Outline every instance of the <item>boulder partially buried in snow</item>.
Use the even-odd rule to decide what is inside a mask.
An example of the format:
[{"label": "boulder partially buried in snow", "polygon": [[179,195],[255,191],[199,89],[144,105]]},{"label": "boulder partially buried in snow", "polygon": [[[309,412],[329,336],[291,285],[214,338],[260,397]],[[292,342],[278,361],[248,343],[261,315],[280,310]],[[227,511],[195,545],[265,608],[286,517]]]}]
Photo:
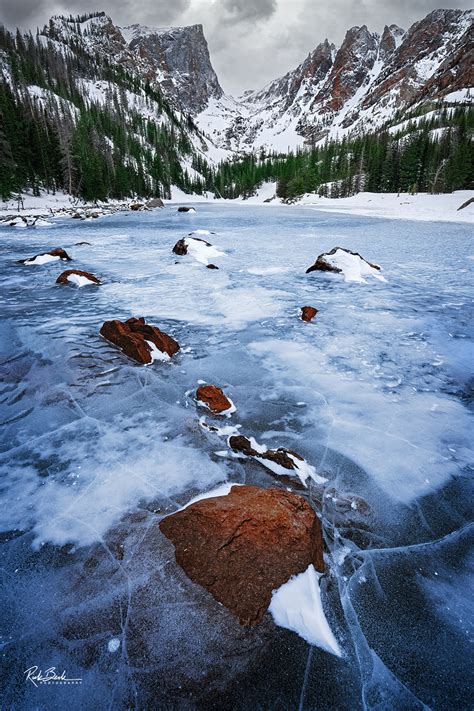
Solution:
[{"label": "boulder partially buried in snow", "polygon": [[41,265],[46,263],[60,260],[65,261],[71,261],[71,258],[64,249],[60,248],[56,248],[47,252],[38,254],[33,257],[24,259],[18,262],[27,265]]},{"label": "boulder partially buried in snow", "polygon": [[317,271],[341,273],[346,281],[363,282],[367,281],[363,278],[371,276],[380,280],[385,281],[384,277],[380,273],[381,267],[364,259],[359,253],[348,250],[344,248],[336,247],[329,252],[319,255],[314,264],[307,269],[306,273]]},{"label": "boulder partially buried in snow", "polygon": [[195,208],[191,207],[184,206],[180,206],[177,211],[181,213],[188,213],[188,212],[192,213],[196,212]]},{"label": "boulder partially buried in snow", "polygon": [[262,464],[276,474],[280,476],[296,476],[300,479],[301,483],[305,485],[308,478],[319,484],[326,482],[327,479],[318,475],[314,467],[307,462],[304,458],[295,452],[285,448],[269,449],[264,445],[259,444],[253,437],[248,438],[242,435],[230,436],[228,439],[228,445],[233,451],[252,458]]},{"label": "boulder partially buried in snow", "polygon": [[319,521],[310,505],[301,496],[276,488],[263,489],[258,486],[232,486],[229,494],[199,500],[160,521],[160,529],[175,546],[176,561],[193,581],[201,585],[238,617],[241,624],[254,625],[260,622],[270,603],[273,590],[277,589],[295,575],[304,571],[312,564],[319,571],[324,571],[322,534]]},{"label": "boulder partially buried in snow", "polygon": [[316,315],[318,313],[318,309],[315,308],[311,306],[305,306],[301,307],[301,319],[306,322],[310,322]]},{"label": "boulder partially buried in snow", "polygon": [[73,284],[80,287],[91,285],[98,285],[101,283],[99,279],[89,272],[75,269],[66,270],[60,274],[56,281],[57,284]]},{"label": "boulder partially buried in snow", "polygon": [[215,414],[230,414],[235,411],[235,407],[231,400],[225,395],[221,388],[214,385],[206,385],[208,384],[198,386],[196,393],[196,399],[199,404],[205,407]]},{"label": "boulder partially buried in snow", "polygon": [[[202,238],[187,236],[187,237],[180,239],[174,246],[172,251],[179,256],[190,255],[198,262],[207,266],[210,264],[210,260],[216,257],[223,256],[224,254],[211,244]],[[213,264],[210,268],[217,268]]]},{"label": "boulder partially buried in snow", "polygon": [[167,360],[179,351],[179,344],[171,337],[156,327],[145,323],[145,318],[131,318],[124,322],[117,320],[105,321],[100,330],[100,334],[107,340],[117,346],[130,358],[141,364],[148,364],[156,360]]},{"label": "boulder partially buried in snow", "polygon": [[146,207],[149,209],[162,208],[164,208],[164,204],[161,198],[156,197],[150,200],[146,203]]}]

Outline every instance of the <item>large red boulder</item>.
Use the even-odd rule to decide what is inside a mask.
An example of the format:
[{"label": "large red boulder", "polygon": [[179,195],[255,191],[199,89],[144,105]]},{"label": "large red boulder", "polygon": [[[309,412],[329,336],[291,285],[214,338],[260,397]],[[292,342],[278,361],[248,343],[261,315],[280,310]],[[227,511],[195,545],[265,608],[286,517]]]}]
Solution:
[{"label": "large red boulder", "polygon": [[233,486],[228,495],[202,499],[163,519],[160,523],[160,530],[174,543],[176,560],[190,578],[207,589],[219,601],[238,617],[241,624],[254,625],[260,622],[270,603],[272,591],[288,581],[291,576],[303,572],[312,563],[318,571],[324,571],[322,534],[319,521],[310,505],[301,496],[276,488],[263,489],[256,486]]},{"label": "large red boulder", "polygon": [[225,412],[233,411],[235,409],[231,400],[227,398],[221,388],[214,385],[202,385],[197,388],[196,395],[196,400],[202,404],[215,414],[221,414]]},{"label": "large red boulder", "polygon": [[127,356],[141,364],[150,364],[153,360],[153,347],[149,345],[151,343],[160,351],[171,357],[179,351],[179,344],[171,337],[156,327],[145,323],[145,318],[131,318],[124,322],[117,320],[105,321],[99,332],[104,338],[120,348]]}]

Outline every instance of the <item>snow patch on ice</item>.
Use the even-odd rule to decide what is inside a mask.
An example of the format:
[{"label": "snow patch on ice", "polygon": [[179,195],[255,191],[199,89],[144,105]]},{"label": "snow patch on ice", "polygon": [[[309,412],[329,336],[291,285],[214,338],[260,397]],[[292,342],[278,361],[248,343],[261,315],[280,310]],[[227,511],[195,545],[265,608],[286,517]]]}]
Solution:
[{"label": "snow patch on ice", "polygon": [[272,600],[269,607],[269,611],[277,625],[295,632],[307,642],[339,657],[343,654],[325,616],[322,604],[319,582],[322,575],[315,570],[314,566],[310,565],[305,572],[293,577],[289,581],[273,592]]},{"label": "snow patch on ice", "polygon": [[90,285],[97,286],[96,282],[93,281],[82,275],[76,274],[72,274],[68,275],[67,280],[68,281],[80,287],[86,286]]}]

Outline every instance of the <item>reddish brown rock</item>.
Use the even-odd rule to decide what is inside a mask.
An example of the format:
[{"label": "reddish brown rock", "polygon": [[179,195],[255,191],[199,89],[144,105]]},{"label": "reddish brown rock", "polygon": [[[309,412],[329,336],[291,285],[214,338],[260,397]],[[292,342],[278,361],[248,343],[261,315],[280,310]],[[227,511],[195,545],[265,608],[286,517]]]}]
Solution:
[{"label": "reddish brown rock", "polygon": [[214,385],[200,385],[196,392],[196,400],[206,405],[210,411],[216,414],[220,414],[231,409],[233,407],[233,403],[227,398],[221,388]]},{"label": "reddish brown rock", "polygon": [[71,257],[67,253],[63,248],[56,248],[49,251],[42,253],[37,254],[32,257],[20,260],[18,262],[24,264],[32,261],[39,257],[46,255],[50,255],[53,256],[58,257],[63,261],[72,261]]},{"label": "reddish brown rock", "polygon": [[311,306],[304,306],[302,307],[301,308],[301,319],[304,321],[309,322],[315,317],[319,310]]},{"label": "reddish brown rock", "polygon": [[[208,246],[213,246],[208,242],[202,238],[194,237],[189,237],[178,240],[171,251],[179,256],[185,256],[188,252],[188,246],[187,241],[190,239],[206,244]],[[214,265],[206,265],[210,268],[219,268]]]},{"label": "reddish brown rock", "polygon": [[57,284],[64,284],[68,283],[68,277],[73,274],[84,277],[96,284],[101,284],[100,280],[92,274],[88,272],[76,269],[72,269],[70,270],[66,270],[60,274],[56,281]]},{"label": "reddish brown rock", "polygon": [[179,344],[171,337],[156,327],[146,324],[144,318],[131,318],[124,322],[117,320],[105,321],[100,330],[100,333],[104,338],[120,348],[127,356],[141,364],[148,364],[153,361],[152,354],[152,350],[147,341],[152,342],[161,352],[166,353],[171,357],[179,351]]},{"label": "reddish brown rock", "polygon": [[318,571],[324,571],[322,534],[319,521],[310,505],[298,495],[276,488],[263,489],[255,486],[233,486],[230,494],[201,500],[160,521],[160,530],[174,543],[176,560],[191,579],[204,587],[233,613],[243,625],[254,625],[260,622],[270,603],[272,591],[288,581],[291,576],[303,572],[312,563]]}]

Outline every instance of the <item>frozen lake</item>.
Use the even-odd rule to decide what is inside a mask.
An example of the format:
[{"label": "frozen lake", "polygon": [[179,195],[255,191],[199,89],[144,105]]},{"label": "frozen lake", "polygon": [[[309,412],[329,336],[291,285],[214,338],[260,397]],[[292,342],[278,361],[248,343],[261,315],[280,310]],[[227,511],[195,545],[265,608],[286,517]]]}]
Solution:
[{"label": "frozen lake", "polygon": [[[178,214],[173,207],[150,213],[118,214],[98,220],[56,219],[52,227],[29,229],[1,227],[1,328],[2,604],[2,707],[16,709],[316,709],[439,710],[472,708],[472,549],[474,236],[471,225],[382,220],[326,213],[309,208],[196,205],[197,213]],[[327,488],[360,496],[370,505],[366,517],[334,510],[329,496],[322,510],[328,569],[322,585],[323,608],[344,656],[337,658],[276,625],[268,614],[258,628],[244,629],[208,592],[192,583],[174,561],[174,549],[158,530],[158,521],[197,494],[225,482],[283,485],[258,463],[217,456],[226,443],[203,433],[191,394],[200,380],[221,385],[238,408],[231,421],[262,444],[294,448],[328,479]],[[182,351],[169,363],[135,365],[98,335],[104,320],[142,316],[177,339]],[[347,283],[340,275],[305,272],[319,254],[337,246],[346,247],[381,265],[387,282]],[[177,257],[170,251],[177,240],[198,228],[216,233],[205,237],[225,255],[213,258],[220,270],[209,270],[189,256]],[[82,684],[40,686],[25,682],[24,671],[34,665],[63,669]],[[101,287],[76,288],[54,284],[61,270],[72,267],[90,271],[104,280]],[[26,267],[15,261],[61,245],[75,261]],[[312,324],[299,320],[299,307],[312,304],[320,311]]]}]

